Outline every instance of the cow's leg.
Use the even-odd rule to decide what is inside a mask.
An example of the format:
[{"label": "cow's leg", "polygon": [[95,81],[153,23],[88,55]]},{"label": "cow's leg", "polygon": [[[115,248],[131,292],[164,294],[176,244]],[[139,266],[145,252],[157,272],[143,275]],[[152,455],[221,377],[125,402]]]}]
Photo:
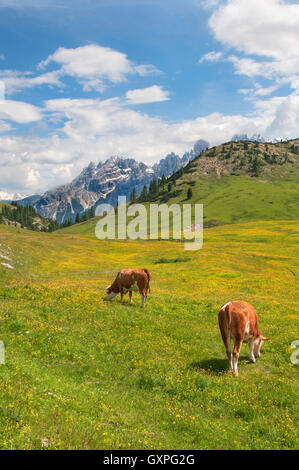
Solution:
[{"label": "cow's leg", "polygon": [[255,339],[253,336],[253,338],[249,340],[248,344],[250,353],[250,361],[253,363],[257,362],[256,361],[254,353],[254,345]]},{"label": "cow's leg", "polygon": [[226,352],[229,363],[229,369],[233,371],[232,355],[231,340],[230,335],[230,331],[221,323],[219,324],[222,338],[224,344],[226,349]]},{"label": "cow's leg", "polygon": [[234,344],[233,357],[233,371],[236,376],[238,376],[238,363],[239,355],[241,348],[242,344],[242,340],[241,339],[237,337],[235,340]]},{"label": "cow's leg", "polygon": [[146,307],[145,306],[146,297],[145,296],[143,292],[140,292],[141,299],[142,303],[142,308]]},{"label": "cow's leg", "polygon": [[129,293],[129,297],[131,305],[133,303],[132,296],[132,292],[130,289]]},{"label": "cow's leg", "polygon": [[144,305],[146,303],[148,294],[148,290],[146,288],[143,292],[144,300]]},{"label": "cow's leg", "polygon": [[229,363],[229,369],[232,370],[233,370],[233,357],[232,353],[231,342],[230,336],[228,333],[226,340],[225,347],[226,345],[226,352]]},{"label": "cow's leg", "polygon": [[121,302],[123,302],[123,300],[124,292],[122,288],[121,288],[120,292],[121,298]]}]

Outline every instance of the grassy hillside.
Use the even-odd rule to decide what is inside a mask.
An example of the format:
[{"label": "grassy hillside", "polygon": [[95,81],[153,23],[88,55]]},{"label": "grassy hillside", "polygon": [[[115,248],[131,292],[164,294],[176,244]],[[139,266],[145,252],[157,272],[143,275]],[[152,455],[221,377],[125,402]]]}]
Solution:
[{"label": "grassy hillside", "polygon": [[5,206],[11,207],[11,208],[13,207],[9,204],[5,202],[0,201],[0,210]]},{"label": "grassy hillside", "polygon": [[[217,225],[266,220],[299,220],[299,139],[284,143],[268,144],[249,142],[231,142],[208,150],[188,165],[184,170],[180,170],[166,181],[164,188],[160,187],[159,192],[148,196],[147,201],[137,201],[144,203],[148,207],[150,203],[173,204],[201,203],[204,207],[204,222],[206,227]],[[61,232],[86,235],[93,235],[98,218],[64,229]],[[259,163],[257,177],[253,167],[257,157]],[[190,187],[192,191],[192,197],[188,199],[187,194]]]},{"label": "grassy hillside", "polygon": [[54,233],[61,234],[75,234],[87,236],[95,236],[95,229],[96,225],[100,218],[101,217],[97,217],[90,219],[87,221],[75,224],[65,228],[59,229]]},{"label": "grassy hillside", "polygon": [[[203,249],[195,253],[185,252],[181,243],[156,241],[100,242],[96,238],[67,234],[38,233],[0,226],[0,252],[5,253],[14,269],[6,269],[0,262],[0,339],[5,343],[6,363],[0,366],[0,449],[40,449],[44,438],[49,449],[75,448],[80,449],[295,449],[298,445],[296,430],[298,379],[296,367],[290,363],[291,343],[299,338],[298,323],[298,257],[299,223],[294,221],[274,222],[265,221],[224,226],[206,230]],[[272,339],[264,345],[261,357],[255,365],[247,363],[248,349],[245,344],[241,351],[240,378],[233,378],[227,370],[227,362],[217,323],[217,314],[220,307],[230,299],[243,299],[253,303],[259,314],[261,331]],[[124,266],[148,267],[153,274],[152,293],[144,310],[140,309],[140,299],[134,294],[135,303],[103,300],[104,289],[113,279],[118,270]],[[179,257],[183,262],[173,263]],[[84,231],[87,224],[80,224]]]},{"label": "grassy hillside", "polygon": [[47,231],[51,232],[58,228],[59,224],[55,221],[41,217],[35,210],[32,206],[22,206],[17,204],[17,202],[12,202],[12,204],[5,204],[0,205],[0,224],[12,226],[19,228],[24,228],[37,231]]},{"label": "grassy hillside", "polygon": [[[184,171],[180,171],[170,179],[171,187],[170,192],[167,184],[164,189],[160,189],[159,194],[150,196],[150,201],[169,204],[176,203],[202,203],[204,207],[204,215],[207,226],[211,220],[216,221],[220,224],[235,223],[257,220],[299,219],[299,139],[285,143],[267,144],[248,142],[231,142],[208,150],[188,165]],[[189,187],[192,191],[192,196],[188,201],[187,194]]]}]

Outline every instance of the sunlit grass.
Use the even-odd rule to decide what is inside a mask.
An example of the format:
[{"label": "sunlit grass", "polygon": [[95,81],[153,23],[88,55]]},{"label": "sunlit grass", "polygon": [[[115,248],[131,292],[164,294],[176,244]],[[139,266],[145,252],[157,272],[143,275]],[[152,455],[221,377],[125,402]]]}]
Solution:
[{"label": "sunlit grass", "polygon": [[[144,449],[292,449],[298,446],[296,430],[298,381],[296,367],[290,361],[292,341],[299,339],[298,324],[298,258],[299,224],[291,221],[249,223],[206,230],[203,249],[197,252],[184,252],[182,243],[154,241],[99,241],[95,238],[69,234],[41,234],[0,226],[0,250],[9,247],[13,271],[0,266],[0,340],[5,342],[6,364],[0,366],[0,448],[5,449],[38,449],[42,447],[42,439],[47,439],[50,449],[93,449],[97,448]],[[261,357],[255,365],[248,363],[248,347],[244,345],[241,352],[240,377],[236,380],[227,370],[227,362],[217,323],[217,312],[223,304],[232,299],[245,299],[255,306],[259,315],[261,331],[272,339],[264,347]],[[134,294],[134,305],[130,307],[127,296],[123,306],[118,299],[109,303],[104,300],[104,290],[121,267],[148,267],[152,273],[152,291],[145,309],[141,309],[139,296]],[[158,262],[162,260],[184,259],[184,262]]]}]

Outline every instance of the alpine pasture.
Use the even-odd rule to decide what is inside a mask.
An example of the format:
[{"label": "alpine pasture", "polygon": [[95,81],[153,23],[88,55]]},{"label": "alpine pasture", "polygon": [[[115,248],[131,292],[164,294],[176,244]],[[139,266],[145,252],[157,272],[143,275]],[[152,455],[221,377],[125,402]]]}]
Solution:
[{"label": "alpine pasture", "polygon": [[[291,363],[291,343],[299,338],[298,259],[299,223],[295,221],[263,221],[221,226],[205,230],[203,248],[197,252],[185,252],[182,243],[171,241],[100,241],[87,231],[90,223],[52,234],[40,233],[0,225],[0,253],[5,253],[14,269],[8,269],[0,263],[0,339],[5,344],[5,364],[0,364],[0,449],[295,449],[298,445],[296,429],[298,385],[297,366]],[[230,300],[245,300],[253,304],[258,313],[261,332],[272,339],[264,345],[256,364],[248,364],[248,346],[243,344],[239,362],[239,379],[228,372],[228,363],[218,327],[217,315],[220,307]],[[122,305],[119,298],[109,302],[105,301],[105,287],[111,283],[119,269],[125,267],[147,267],[152,273],[152,291],[145,309],[141,309],[139,295],[133,294],[134,305],[130,305],[127,295]]]}]

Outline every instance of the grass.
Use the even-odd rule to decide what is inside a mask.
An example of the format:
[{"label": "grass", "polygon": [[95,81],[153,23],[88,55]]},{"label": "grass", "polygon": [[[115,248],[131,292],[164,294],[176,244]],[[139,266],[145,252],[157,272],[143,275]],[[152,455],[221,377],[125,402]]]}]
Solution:
[{"label": "grass", "polygon": [[[184,175],[182,179],[178,181],[171,193],[167,193],[167,202],[162,192],[152,203],[159,204],[167,203],[168,207],[172,204],[203,204],[204,212],[204,223],[207,227],[215,225],[232,224],[247,222],[269,220],[299,220],[299,169],[287,178],[279,179],[252,178],[245,176],[224,176],[220,178],[199,176],[192,188],[193,195],[190,200],[186,200],[189,184],[188,175]],[[100,218],[95,218],[57,231],[57,233],[66,233],[92,236],[95,232],[95,226]],[[149,220],[149,205],[148,201],[145,205]]]},{"label": "grass", "polygon": [[5,202],[0,201],[0,210],[5,206],[7,206],[11,208],[14,207],[10,204]]},{"label": "grass", "polygon": [[[299,170],[287,178],[281,179],[270,179],[264,177],[258,178],[253,178],[246,176],[224,176],[220,178],[199,176],[192,188],[192,198],[187,201],[187,193],[189,186],[188,181],[195,176],[184,175],[182,179],[178,181],[172,192],[167,194],[167,201],[164,201],[163,193],[155,202],[171,204],[176,203],[182,204],[193,203],[201,203],[204,207],[204,220],[206,223],[211,220],[218,220],[220,224],[226,224],[264,220],[272,220],[299,219]],[[179,194],[175,196],[177,190]]]},{"label": "grass", "polygon": [[[0,339],[5,343],[6,363],[0,366],[0,449],[40,449],[45,438],[49,449],[293,449],[298,446],[296,423],[298,387],[297,368],[290,362],[291,342],[299,338],[298,325],[298,257],[299,223],[294,221],[263,221],[206,229],[202,251],[188,253],[189,262],[156,264],[160,259],[173,260],[185,257],[182,243],[161,241],[99,241],[93,237],[69,233],[38,233],[0,226],[0,252],[8,253],[15,270],[9,270],[0,265]],[[241,350],[240,378],[231,377],[217,323],[217,312],[223,304],[232,299],[243,299],[252,303],[258,311],[261,331],[272,339],[264,345],[261,357],[255,365],[247,363],[248,349],[245,344]],[[121,267],[148,267],[152,273],[152,291],[145,309],[140,309],[140,298],[135,294],[133,307],[125,297],[125,303],[104,301],[104,290]]]}]

